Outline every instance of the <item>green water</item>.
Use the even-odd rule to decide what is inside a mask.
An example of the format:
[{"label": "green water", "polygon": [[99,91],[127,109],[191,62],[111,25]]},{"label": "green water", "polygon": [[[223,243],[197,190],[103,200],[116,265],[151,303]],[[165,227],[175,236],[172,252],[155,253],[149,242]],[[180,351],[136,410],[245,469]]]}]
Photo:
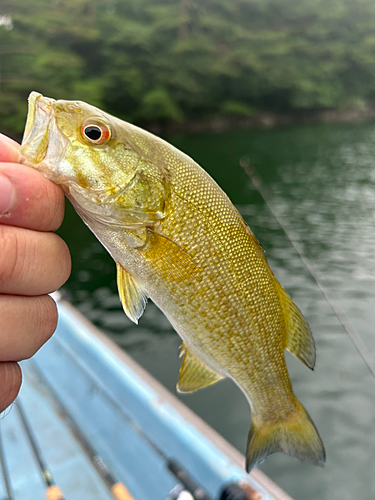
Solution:
[{"label": "green water", "polygon": [[[268,260],[277,277],[303,311],[313,330],[317,347],[317,364],[314,373],[292,357],[287,355],[294,390],[313,418],[326,446],[327,462],[325,469],[313,467],[281,454],[270,456],[261,468],[296,500],[372,500],[375,496],[375,379],[370,373],[279,225],[256,191],[252,189],[248,178],[239,165],[240,158],[246,155],[259,172],[272,197],[272,202],[309,259],[315,263],[326,284],[335,294],[339,303],[362,338],[371,354],[375,354],[375,123],[352,125],[325,125],[294,127],[268,131],[239,131],[216,135],[182,136],[170,138],[171,142],[198,161],[226,191],[265,248]],[[180,341],[161,312],[150,302],[137,328],[122,313],[116,290],[114,263],[69,206],[66,219],[60,233],[69,244],[73,257],[73,273],[65,288],[74,304],[174,393],[179,369],[178,348]],[[244,451],[250,420],[249,409],[244,397],[231,381],[225,380],[210,388],[180,398],[240,450]]]}]

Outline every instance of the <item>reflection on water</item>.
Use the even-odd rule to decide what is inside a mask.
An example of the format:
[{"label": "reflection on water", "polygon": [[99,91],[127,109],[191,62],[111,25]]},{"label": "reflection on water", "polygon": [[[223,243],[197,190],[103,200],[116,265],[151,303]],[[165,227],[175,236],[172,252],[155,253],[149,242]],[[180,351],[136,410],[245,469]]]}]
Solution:
[{"label": "reflection on water", "polygon": [[[211,174],[230,196],[266,250],[266,255],[276,276],[303,311],[313,330],[317,346],[317,365],[314,373],[287,354],[294,390],[313,418],[326,446],[327,464],[324,469],[316,468],[280,454],[272,455],[261,468],[297,500],[348,500],[354,498],[365,500],[375,498],[375,477],[372,470],[375,457],[375,380],[368,370],[288,239],[239,165],[239,159],[246,154],[272,195],[273,205],[308,258],[314,262],[370,351],[375,357],[375,167],[375,123],[356,125],[325,125],[287,128],[270,131],[242,131],[216,135],[172,137],[172,142],[195,159]],[[70,245],[73,256],[73,274],[66,287],[73,302],[92,320],[105,331],[174,393],[179,369],[178,348],[180,341],[163,315],[153,304],[149,304],[138,327],[132,324],[121,311],[115,284],[115,266],[101,246],[68,207],[67,218],[60,232]],[[227,380],[192,395],[179,396],[183,400],[238,448],[244,452],[250,419],[247,402],[239,390]]]}]

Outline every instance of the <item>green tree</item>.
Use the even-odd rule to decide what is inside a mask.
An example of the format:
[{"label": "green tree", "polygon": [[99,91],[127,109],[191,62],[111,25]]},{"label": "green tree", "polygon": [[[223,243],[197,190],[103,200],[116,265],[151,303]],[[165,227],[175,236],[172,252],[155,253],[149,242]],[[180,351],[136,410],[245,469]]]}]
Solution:
[{"label": "green tree", "polygon": [[375,98],[375,2],[371,0],[221,0],[57,0],[2,0],[0,7],[0,125],[3,131],[19,135],[23,128],[26,110],[25,100],[30,90],[37,90],[52,97],[84,100],[126,119],[143,123],[148,120],[169,120],[182,121],[214,114],[250,115],[259,110],[277,110],[289,112],[330,108],[363,107],[373,105]]}]

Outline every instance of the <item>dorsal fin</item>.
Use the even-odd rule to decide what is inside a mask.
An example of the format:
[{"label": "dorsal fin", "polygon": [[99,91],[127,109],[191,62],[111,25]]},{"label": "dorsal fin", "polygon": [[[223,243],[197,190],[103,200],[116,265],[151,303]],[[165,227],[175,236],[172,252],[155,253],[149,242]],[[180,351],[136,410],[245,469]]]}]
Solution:
[{"label": "dorsal fin", "polygon": [[275,285],[283,312],[286,332],[285,348],[302,361],[307,366],[311,369],[313,369],[315,365],[315,345],[309,325],[296,305],[275,278]]},{"label": "dorsal fin", "polygon": [[183,356],[183,360],[180,368],[180,372],[177,389],[180,392],[190,393],[202,388],[209,386],[224,378],[224,377],[209,366],[187,348],[182,342],[181,347],[180,357]]},{"label": "dorsal fin", "polygon": [[146,306],[147,301],[147,297],[146,295],[139,286],[129,272],[118,263],[116,263],[117,271],[117,282],[120,298],[125,312],[129,319],[137,324],[139,319],[142,315]]}]

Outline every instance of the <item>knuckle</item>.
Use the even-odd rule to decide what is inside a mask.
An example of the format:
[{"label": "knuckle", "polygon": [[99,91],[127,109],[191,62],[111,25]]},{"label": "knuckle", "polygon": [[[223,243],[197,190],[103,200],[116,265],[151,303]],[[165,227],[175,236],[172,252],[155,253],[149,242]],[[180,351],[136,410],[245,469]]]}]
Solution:
[{"label": "knuckle", "polygon": [[0,235],[1,247],[2,249],[0,253],[0,286],[15,279],[20,271],[19,264],[23,262],[22,256],[25,252],[25,242],[21,232],[10,226],[0,226]]},{"label": "knuckle", "polygon": [[43,192],[41,195],[42,202],[41,206],[39,222],[39,229],[53,231],[58,229],[63,221],[64,213],[64,195],[61,189],[47,180],[44,184]]},{"label": "knuckle", "polygon": [[66,244],[58,235],[48,232],[42,232],[10,226],[4,226],[0,225],[0,243],[1,247],[0,258],[0,293],[12,293],[24,295],[39,295],[49,293],[54,291],[65,283],[69,277],[71,270],[71,261],[69,249]]},{"label": "knuckle", "polygon": [[54,292],[66,282],[70,275],[71,269],[71,262],[70,253],[66,243],[57,235],[53,233],[44,233],[44,240],[43,257],[39,256],[36,256],[36,261],[38,261],[38,267],[42,278],[41,283],[43,286],[41,293],[42,294]]},{"label": "knuckle", "polygon": [[0,363],[0,366],[0,408],[0,412],[4,411],[16,398],[20,389],[22,381],[22,375],[21,370],[18,364],[13,362]]},{"label": "knuckle", "polygon": [[42,298],[40,308],[41,308],[40,321],[43,323],[40,325],[40,329],[43,333],[42,338],[42,343],[44,343],[52,336],[55,331],[57,327],[58,317],[58,313],[56,304],[54,300],[48,295],[43,297]]},{"label": "knuckle", "polygon": [[68,279],[71,273],[71,258],[69,249],[67,245],[64,240],[57,236],[59,244],[59,280],[58,287],[62,286]]},{"label": "knuckle", "polygon": [[22,359],[30,359],[51,337],[57,328],[58,314],[56,304],[50,296],[47,295],[34,298],[34,306],[30,322],[33,326],[34,334],[29,336],[29,342],[24,346]]}]

